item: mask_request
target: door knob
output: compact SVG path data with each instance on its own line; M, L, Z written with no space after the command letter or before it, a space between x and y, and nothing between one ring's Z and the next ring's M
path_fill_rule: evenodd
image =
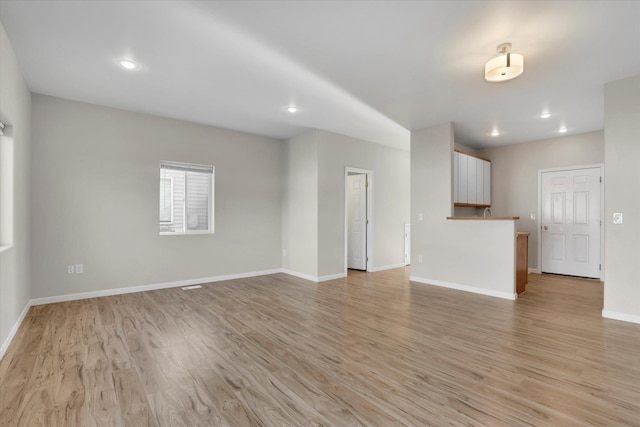
M543 226L543 229L546 230L548 229L548 226L544 225L546 226Z

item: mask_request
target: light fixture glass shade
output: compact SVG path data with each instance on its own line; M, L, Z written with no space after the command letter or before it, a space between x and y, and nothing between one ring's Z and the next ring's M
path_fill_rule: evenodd
M490 82L499 82L512 79L522 74L524 70L524 59L522 55L518 54L507 53L497 56L485 64L485 79Z
M137 68L138 66L136 63L130 60L126 59L121 59L117 61L119 65L128 70L132 70Z

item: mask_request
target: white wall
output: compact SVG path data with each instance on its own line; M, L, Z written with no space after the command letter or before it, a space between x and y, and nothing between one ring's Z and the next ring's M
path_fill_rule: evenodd
M492 160L492 216L518 216L522 218L516 223L517 231L529 232L529 268L538 269L538 220L530 220L530 213L537 213L538 201L537 175L539 169L544 169L604 163L604 132L599 131L588 133L565 136L538 141L484 149L479 152L480 156Z
M344 274L344 247L345 229L344 225L345 167L351 167L374 170L374 220L373 269L382 269L404 265L404 223L409 221L409 152L321 130L312 130L286 142L286 171L283 213L283 248L288 253L283 258L283 269L317 280Z
M281 268L282 210L282 141L169 119L37 95L33 95L32 218L32 265L33 297L38 298L274 269ZM215 169L215 234L203 235L159 236L159 164L161 160L213 165ZM67 275L66 265L84 263L84 274Z
M285 146L285 169L282 217L282 248L287 252L282 257L282 265L285 270L316 278L318 274L318 131L311 131L284 142Z
M319 277L344 273L345 205L345 167L374 170L373 193L373 269L380 269L404 266L404 224L410 221L410 153L404 150L394 149L389 147L326 131L317 131L319 138L319 191L318 195L319 247Z
M0 120L9 126L6 137L2 137L2 154L14 157L1 159L3 168L9 164L13 164L13 178L9 177L9 182L2 182L3 192L8 187L12 193L13 207L3 198L2 212L4 216L7 210L13 210L12 219L8 224L3 218L2 244L11 243L11 247L3 249L0 256L0 357L4 352L5 346L31 297L30 272L30 231L29 227L30 205L30 182L31 118L31 100L29 90L21 74L14 52L1 23L0 24Z
M515 291L515 225L513 220L472 221L446 220L453 212L452 191L453 127L451 122L412 132L411 137L411 184L412 252L411 280L460 289L506 298L513 298ZM417 219L421 213L423 220ZM419 261L421 255L424 261Z
M454 149L464 153L469 154L475 156L481 157L480 153L480 149L477 149L454 141Z
M605 257L604 316L640 323L640 90L640 75L605 85ZM614 212L624 213L624 224L613 225L611 220Z

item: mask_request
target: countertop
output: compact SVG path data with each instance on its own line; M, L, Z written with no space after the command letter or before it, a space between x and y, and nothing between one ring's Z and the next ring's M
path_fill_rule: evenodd
M448 220L518 220L521 218L517 216L505 217L507 216L493 216L489 217L477 216L457 216L453 217L447 217Z

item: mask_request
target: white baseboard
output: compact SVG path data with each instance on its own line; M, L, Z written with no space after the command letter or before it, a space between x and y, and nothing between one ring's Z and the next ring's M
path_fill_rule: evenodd
M487 289L464 285L446 282L414 276L410 276L410 281L424 284L437 286L479 294L510 300L517 300L517 293L511 293L495 291Z
M407 266L403 263L398 263L400 264L395 264L383 266L374 267L372 270L372 272L377 272L392 269L404 267Z
M528 268L528 273L538 274L542 274L541 273L540 269L534 268Z
M286 269L282 269L282 272L286 274L314 282L318 282L318 277L309 275L292 270Z
M27 313L33 302L29 301L24 308L18 319L0 348L0 360L2 359L10 344L15 336Z
M318 283L318 282L322 282L346 277L345 273L339 273L331 275L323 276L313 276L303 273L298 272L293 270L286 269L282 269L281 272L300 278Z
M204 278L193 279L155 284L105 290L99 291L78 293L56 296L32 299L30 305L38 305L83 299L106 296L117 295L131 293L154 290L176 287L180 287L229 280L273 274L282 272L282 269L267 270L250 272Z
M347 277L345 273L338 273L336 274L318 277L318 282L322 282L332 280L343 278Z
M629 314L625 313L618 312L602 309L602 317L610 319L640 324L640 315Z

